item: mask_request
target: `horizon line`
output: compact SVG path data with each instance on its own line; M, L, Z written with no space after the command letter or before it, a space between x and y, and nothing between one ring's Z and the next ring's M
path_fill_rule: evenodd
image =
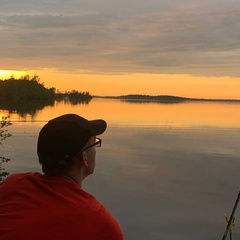
M232 98L233 99L227 98L200 98L186 97L171 95L164 94L160 95L156 95L140 94L128 94L124 95L118 95L112 96L114 95L109 96L105 95L104 96L96 95L92 95L93 98L115 98L115 99L119 98L130 97L130 96L135 97L133 96L141 98L141 97L143 98L139 100L142 100L145 98L145 101L149 96L149 98L164 97L170 97L178 99L187 100L211 101L240 101L240 99L236 99Z

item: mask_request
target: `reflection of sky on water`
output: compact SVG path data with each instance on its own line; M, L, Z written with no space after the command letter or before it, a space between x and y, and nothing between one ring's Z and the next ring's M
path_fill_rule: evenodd
M15 122L20 121L38 121L40 126L49 119L67 113L77 113L89 119L101 118L105 119L108 123L127 126L160 126L178 128L183 128L205 126L216 127L214 126L223 127L240 127L240 103L202 102L195 102L171 104L156 103L152 102L140 103L131 103L110 99L101 99L95 98L88 104L72 105L68 103L60 102L55 102L54 106L47 106L42 110L38 111L34 116L31 116L26 114L24 118L20 117L16 112L10 113L10 120ZM0 110L0 115L8 115L8 112Z
M168 239L173 240L184 239L199 240L206 239L213 240L222 238L226 225L224 217L224 213L230 214L240 187L240 179L239 175L240 167L240 128L233 124L229 127L216 124L215 126L195 126L176 127L165 125L149 126L146 122L140 126L128 124L118 125L119 119L111 119L107 132L103 136L103 145L101 149L97 149L97 165L95 173L84 181L84 188L93 194L107 206L120 221L127 239L150 240ZM9 128L14 135L4 143L4 152L12 160L4 167L11 172L40 170L35 151L38 131L43 123L17 123ZM237 216L233 239L240 238L240 221ZM94 117L91 111L86 115ZM229 123L237 122L230 119ZM42 113L38 116L42 116L47 113ZM173 116L173 121L177 121ZM220 113L225 116L224 112Z
M98 154L98 162L96 174L86 181L86 188L93 192L117 214L125 230L127 239L219 239L225 230L224 213L230 213L239 189L240 151L236 143L240 143L240 129L201 129L174 130L154 128L113 128L108 129L104 137L103 147ZM240 234L236 229L235 234Z

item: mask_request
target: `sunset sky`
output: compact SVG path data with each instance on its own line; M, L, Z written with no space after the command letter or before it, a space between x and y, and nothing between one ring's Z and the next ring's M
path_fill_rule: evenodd
M12 74L16 77L27 74L37 74L46 87L54 87L60 91L71 90L88 91L93 95L119 95L128 94L171 95L191 97L220 98L240 99L240 0L234 0L101 0L0 0L0 79L6 79Z

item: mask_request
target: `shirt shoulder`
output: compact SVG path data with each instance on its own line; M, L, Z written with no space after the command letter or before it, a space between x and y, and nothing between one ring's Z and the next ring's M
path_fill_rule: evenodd
M38 173L39 172L29 172L27 173L13 173L11 174L7 177L6 178L2 183L3 184L9 184L17 181L22 180L29 178L34 178L42 174Z
M96 233L95 233L98 238L98 240L122 240L124 239L123 232L121 228L119 223L115 217L110 213L108 209L96 200L98 203L98 214L99 212L97 219L98 217L98 223L96 228Z
M96 239L101 240L124 240L123 232L118 221L103 204L99 201L92 195L88 193L81 189L84 195L87 202L85 205L85 209L88 216L88 220L90 220L91 224L92 232ZM80 202L78 202L79 205L78 209L83 209L80 206L82 203L82 200L80 204Z

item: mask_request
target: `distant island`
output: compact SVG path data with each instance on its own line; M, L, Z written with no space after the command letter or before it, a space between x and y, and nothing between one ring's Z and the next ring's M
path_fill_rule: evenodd
M99 96L95 96L93 97L99 98L118 99L125 101L138 102L152 102L171 103L191 102L195 101L194 102L198 101L199 102L205 101L206 102L235 102L240 103L240 99L214 99L194 98L189 98L176 96L166 95L161 95L153 96L149 95L133 94L128 94L130 95L112 96L105 96L101 97Z

